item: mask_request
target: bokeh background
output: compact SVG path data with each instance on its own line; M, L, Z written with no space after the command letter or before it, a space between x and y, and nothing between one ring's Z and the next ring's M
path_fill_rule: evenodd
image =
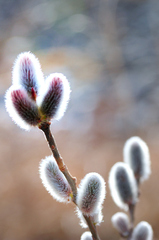
M26 132L14 124L6 112L4 104L4 95L7 89L11 84L11 74L13 63L17 55L24 51L31 51L39 58L45 76L53 72L61 72L66 75L70 82L72 92L66 115L58 122L54 122L51 128L62 156L73 176L77 176L77 184L88 172L95 171L101 174L107 183L110 169L114 163L123 160L123 147L126 140L132 136L140 136L149 146L152 164L152 173L149 180L143 183L141 187L141 196L136 209L135 224L143 220L148 221L154 229L154 239L159 239L159 189L158 185L159 179L159 77L159 0L39 0L32 1L14 0L0 0L0 240L79 240L84 230L79 226L79 221L74 213L74 204L62 204L57 202L47 193L42 184L38 172L40 159L51 154L42 132L34 127L30 132ZM111 225L111 216L119 210L111 199L110 192L107 184L107 196L103 208L104 221L99 228L100 239L119 239L118 235Z

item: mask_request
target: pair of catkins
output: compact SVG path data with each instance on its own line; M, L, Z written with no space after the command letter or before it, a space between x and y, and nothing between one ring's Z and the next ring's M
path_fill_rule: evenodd
M39 61L31 52L24 52L19 55L16 60L13 68L12 79L12 86L6 91L5 99L6 109L14 122L23 129L28 130L33 126L41 127L46 125L50 125L52 120L59 120L63 115L66 109L70 96L70 86L68 81L64 75L60 73L50 74L45 80L44 78ZM67 179L60 169L54 156L49 156L42 160L40 164L40 175L43 184L47 190L57 201L64 202L69 202L73 201L77 207L77 211L82 227L87 228L87 223L84 216L89 217L94 226L98 225L103 221L102 208L106 193L106 185L104 180L99 173L89 173L85 176L76 190L74 195L72 189ZM147 146L141 139L134 137L127 141L124 150L124 157L125 163L116 163L111 169L109 177L109 185L112 197L115 203L121 208L125 210L129 209L137 203L139 190L138 189L140 183L148 178L150 171L150 165L149 154ZM141 222L133 231L133 229L126 214L122 213L117 213L112 218L112 222L114 226L123 237L130 237L134 240L152 240L152 228L147 222ZM93 240L92 232L86 232L81 236L81 240ZM139 238L140 235L145 238Z
M145 221L140 221L134 229L134 210L139 198L139 187L142 182L148 179L151 172L150 165L151 165L149 153L149 150L146 144L141 138L137 137L132 137L127 140L124 146L123 152L124 158L124 162L117 162L111 169L109 175L109 186L112 198L117 206L126 211L130 210L129 211L130 217L126 214L122 212L118 212L112 216L111 220L114 227L117 230L121 237L131 240L153 240L153 231L151 225ZM86 232L82 235L81 240L91 240L93 239L90 232Z

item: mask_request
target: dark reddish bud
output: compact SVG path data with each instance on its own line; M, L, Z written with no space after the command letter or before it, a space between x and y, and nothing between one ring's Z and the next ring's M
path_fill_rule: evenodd
M38 124L40 120L40 118L37 106L33 100L29 98L29 97L26 91L21 87L20 86L17 90L13 85L7 92L6 95L6 107L9 114L12 117L13 121L21 127L27 130L29 129L29 125L30 125L34 126Z
M69 84L67 80L64 75L59 73L54 73L56 74L51 74L46 80L45 87L43 88L42 89L40 96L38 100L38 104L40 108L41 113L46 116L47 119L51 119L52 118L56 119L60 119L63 115L65 111L69 98L70 93L70 89Z
M18 90L14 90L11 94L12 101L15 108L19 114L22 118L23 119L29 124L35 126L33 125L37 125L40 120L40 118L37 107L32 100L28 98L26 93L20 89Z
M20 54L17 58L13 68L13 84L11 88L7 92L5 96L6 108L9 114L15 122L18 125L22 128L29 130L30 126L39 126L45 122L50 123L51 118L58 120L62 117L66 109L68 102L70 94L70 87L68 82L64 75L59 73L51 74L44 83L43 74L38 60L31 52L25 52Z

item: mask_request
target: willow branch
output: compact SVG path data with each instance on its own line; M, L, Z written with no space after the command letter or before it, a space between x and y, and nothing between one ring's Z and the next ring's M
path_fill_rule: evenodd
M68 170L68 169L63 160L59 152L54 138L50 130L50 123L46 122L44 123L42 123L39 127L43 132L46 138L50 148L56 161L61 172L63 173L71 187L73 195L73 202L76 204L77 189L76 184L76 178L72 176ZM83 215L86 221L91 233L92 233L93 240L100 240L100 237L99 237L95 226L90 218L90 217Z
M73 202L76 202L77 189L76 184L76 178L74 177L72 177L63 161L62 157L61 157L55 142L55 140L52 134L51 133L50 128L50 124L47 122L40 125L39 128L43 131L48 143L51 150L56 161L61 172L63 173L71 187L73 195Z

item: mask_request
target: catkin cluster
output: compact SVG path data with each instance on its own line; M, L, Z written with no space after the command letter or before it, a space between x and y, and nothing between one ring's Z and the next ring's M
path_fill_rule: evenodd
M64 75L60 73L53 73L44 79L40 64L37 58L31 52L24 52L18 56L13 67L12 78L12 85L7 91L5 97L6 108L13 121L19 126L28 131L32 126L36 126L43 130L50 125L52 120L59 120L63 115L66 109L70 95L70 86L68 81ZM134 210L139 198L139 187L141 183L148 179L151 172L149 151L145 142L138 137L131 137L125 144L123 152L124 158L124 162L117 162L112 168L109 175L109 186L113 200L117 206L124 210L129 210L130 218L124 212L119 212L113 215L111 220L113 225L122 237L134 240L152 240L153 236L152 226L144 221L140 222L134 229ZM81 240L90 240L99 239L96 232L96 226L103 222L102 207L106 194L106 184L101 175L95 172L89 173L82 179L78 187L72 184L72 179L68 173L64 172L66 168L55 146L52 137L50 131L46 136L54 156L47 157L41 161L39 170L41 179L44 186L54 199L58 201L67 203L72 202L76 203L77 214L80 219L80 223L83 228L89 227L91 231L87 231L82 234Z
M113 200L117 206L126 211L129 210L130 216L130 220L126 213L118 212L112 216L112 223L114 227L119 233L123 237L128 238L132 240L153 240L153 233L151 225L149 223L142 221L134 228L133 223L134 225L134 213L135 207L138 201L139 195L139 187L142 182L148 179L151 172L150 165L151 165L149 153L149 150L146 143L138 137L132 137L126 141L125 145L123 150L124 162L118 162L111 168L109 176L109 186Z
M26 130L30 130L30 128L36 126L41 129L49 126L54 119L59 120L63 115L66 109L70 95L70 86L68 81L64 75L60 73L55 73L51 74L46 78L44 78L39 61L31 52L24 52L18 56L13 67L12 78L12 86L6 91L5 100L6 108L11 118L17 125ZM82 227L88 227L88 222L85 220L88 219L94 227L102 222L103 218L102 213L102 207L106 193L106 187L104 179L98 173L88 173L82 180L79 186L74 193L66 175L62 172L66 169L64 163L60 169L59 165L60 155L58 154L57 160L55 156L49 156L42 160L41 161L39 169L40 177L44 186L54 199L60 202L68 203L72 201L76 204L78 216L80 219ZM81 239L93 239L91 232L85 232L81 237ZM50 146L54 152L55 146ZM57 156L57 151L55 155ZM50 138L49 134L48 138Z
M44 78L39 61L31 52L25 52L20 54L17 58L13 67L12 78L12 85L6 93L5 98L6 108L13 121L19 126L25 130L29 130L31 126L39 126L45 122L49 122L53 119L59 120L63 115L66 109L69 100L70 94L70 89L69 82L63 74L59 73L55 73L51 74L45 79Z

